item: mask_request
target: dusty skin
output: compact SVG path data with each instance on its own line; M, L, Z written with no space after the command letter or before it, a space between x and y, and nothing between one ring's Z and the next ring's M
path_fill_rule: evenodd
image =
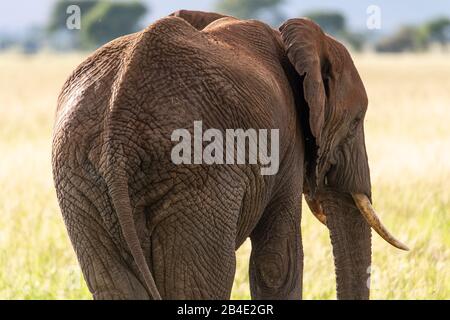
M379 221L374 210L368 211L373 217L362 215L354 201L361 198L370 206L371 188L363 125L368 100L363 84L348 52L343 45L322 32L319 26L307 19L290 19L276 31L256 20L247 21L201 12L182 12L156 22L140 32L117 39L99 49L80 66L66 82L59 98L54 130L52 158L54 177L59 203L73 244L90 290L96 299L201 299L224 299L230 296L235 270L235 252L249 236L252 242L250 265L250 286L252 297L258 299L298 299L302 297L303 251L299 227L301 212L300 202L302 191L320 204L326 216L335 258L338 299L369 299L368 272L371 261L371 226L388 241L372 222ZM206 128L280 129L280 170L276 176L258 176L254 165L218 167L178 165L169 162L171 132L201 118ZM201 16L210 21L203 30L192 16Z

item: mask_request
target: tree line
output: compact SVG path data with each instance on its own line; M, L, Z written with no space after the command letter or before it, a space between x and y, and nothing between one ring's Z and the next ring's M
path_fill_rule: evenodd
M50 41L50 46L57 49L68 50L78 49L91 50L117 37L137 31L142 28L141 20L151 9L139 0L129 1L75 0L76 1L58 0L54 4L45 31L46 36ZM345 15L337 11L322 11L301 12L297 14L290 12L290 16L309 17L321 26L326 32L340 40L356 51L368 48L381 52L424 51L435 45L448 49L450 41L450 18L445 16L436 18L419 25L402 26L392 34L374 38L373 33L368 30L357 32L353 31L348 27ZM275 27L279 25L288 18L284 5L288 6L287 0L216 0L214 7L216 11L244 19L259 19ZM82 27L77 30L68 30L67 25L68 14L67 9L69 4L78 6L81 12L80 17ZM33 36L29 41L33 50L33 41L38 41L39 37Z

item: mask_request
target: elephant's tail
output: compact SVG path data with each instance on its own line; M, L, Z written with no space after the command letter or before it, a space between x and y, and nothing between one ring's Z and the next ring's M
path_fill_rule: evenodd
M123 168L117 168L119 172L115 171L108 184L111 198L123 235L131 253L145 281L148 292L153 299L157 300L161 300L160 294L157 288L153 277L145 258L136 229L135 222L133 217L128 188L127 179Z

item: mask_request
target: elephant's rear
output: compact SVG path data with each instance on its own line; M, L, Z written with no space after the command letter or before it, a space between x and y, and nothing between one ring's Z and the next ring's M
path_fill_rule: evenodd
M100 171L102 150L106 144L105 125L109 110L109 102L114 90L114 85L118 80L131 44L136 40L138 33L117 39L98 50L81 64L67 80L59 97L53 136L52 161L54 180L58 199L68 232L90 290L96 298L118 299L125 298L148 299L149 295L137 269L129 258L109 194L108 186Z
M195 71L179 68L180 75L173 69L177 63L182 67L182 60L176 58L180 53L182 41L178 41L178 48L173 46L178 34L186 40L186 34L196 30L180 19L174 18L168 23L157 23L141 32L118 39L101 48L79 66L66 82L59 97L53 136L52 160L54 180L59 203L67 229L90 290L96 298L150 298L148 267L141 262L151 262L148 228L145 221L144 212L147 203L154 203L176 189L173 177L177 169L180 175L193 173L191 169L175 168L170 161L170 134L173 129L188 126L197 115L195 109L190 109L191 104L200 103L187 92L204 89L203 83L196 81L200 86L192 89L189 77L195 80ZM174 55L173 59L157 64L153 62L170 54ZM184 49L187 56L198 49L193 46ZM165 121L168 125L163 127L160 121ZM230 248L234 249L234 242L230 241ZM134 226L136 220L143 223ZM151 187L158 183L160 187ZM136 244L136 239L142 242Z
M54 132L53 153L53 171L59 202L69 233L89 287L95 298L150 298L148 266L143 266L143 258L151 265L164 298L228 298L232 287L235 264L234 250L254 225L257 217L267 199L269 189L249 166L239 170L232 166L176 165L171 161L171 134L175 129L192 128L194 120L202 119L206 128L272 128L271 117L256 117L273 111L259 112L257 107L271 106L270 95L252 94L252 92L267 92L264 79L255 82L252 72L243 72L246 81L256 85L245 89L235 84L242 68L252 64L237 66L231 55L223 62L219 47L204 35L182 19L173 17L161 20L139 33L117 40L98 51L81 65L67 82L60 97ZM255 198L244 203L244 196L254 184L266 186ZM240 237L237 228L240 211L249 211L248 218ZM167 251L183 257L180 261L162 253ZM185 278L191 276L197 283L193 289ZM208 262L208 270L198 263L200 251L202 263ZM254 114L249 114L249 104L256 108Z

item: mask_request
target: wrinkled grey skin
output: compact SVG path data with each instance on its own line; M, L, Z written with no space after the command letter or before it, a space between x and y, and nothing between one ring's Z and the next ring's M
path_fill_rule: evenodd
M327 36L311 21L302 19L290 20L277 31L258 21L244 21L202 12L181 11L156 22L140 32L117 39L99 49L78 67L66 82L59 98L53 140L53 172L59 202L68 232L89 288L95 299L144 299L161 297L165 299L229 299L235 271L235 250L250 236L252 244L250 263L250 284L252 299L300 299L302 294L303 254L300 228L302 191L320 201L326 212L335 256L339 298L369 298L366 269L370 264L370 229L359 214L347 192L364 192L370 196L370 182L364 143L362 123L367 102L363 85L345 48ZM184 128L191 130L194 120L203 120L203 128L280 129L280 168L275 176L261 176L259 165L173 165L170 155L174 143L170 139L173 129ZM315 97L325 97L320 101L314 101Z

